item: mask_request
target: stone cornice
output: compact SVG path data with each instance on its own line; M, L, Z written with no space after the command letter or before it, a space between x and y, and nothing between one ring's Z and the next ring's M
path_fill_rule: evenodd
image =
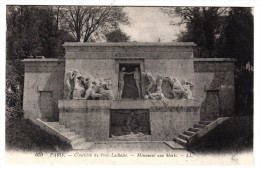
M193 47L197 45L193 42L165 42L149 43L145 43L129 42L111 43L89 43L71 42L66 42L62 45L65 47L69 46L72 47L86 46L93 47L104 46L108 46L112 47L112 46L116 47L133 46L144 47L148 46L149 47L154 46L158 46L163 47L163 46L167 47L171 46L184 47Z
M66 60L62 59L50 58L46 58L42 59L25 59L21 61L24 63L26 63L37 62L35 63L40 62L63 62Z

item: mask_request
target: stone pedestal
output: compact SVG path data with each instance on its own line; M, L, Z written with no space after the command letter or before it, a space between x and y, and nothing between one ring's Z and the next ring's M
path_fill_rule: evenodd
M149 114L151 131L151 141L172 141L174 137L191 127L200 120L199 107L200 109L199 102L192 100L167 100L163 101L149 100L127 101L113 101L91 100L59 100L59 119L60 123L65 125L73 130L77 133L85 137L87 141L105 141L109 139L110 115L110 111L123 110L148 110Z

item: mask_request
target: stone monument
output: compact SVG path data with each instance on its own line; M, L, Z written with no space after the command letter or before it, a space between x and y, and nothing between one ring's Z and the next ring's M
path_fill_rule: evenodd
M182 43L175 43L64 43L66 54L64 59L24 59L25 67L24 112L26 117L32 120L39 119L46 121L54 121L67 127L91 142L114 140L124 140L133 139L149 141L171 141L178 135L203 119L214 119L222 115L221 111L227 114L233 113L234 99L234 59L209 59L193 58L193 49L196 45L190 42Z

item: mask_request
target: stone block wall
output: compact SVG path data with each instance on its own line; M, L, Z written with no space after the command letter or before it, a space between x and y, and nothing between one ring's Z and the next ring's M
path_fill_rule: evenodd
M90 74L95 78L107 78L111 77L112 85L113 83L112 90L113 92L116 98L117 97L118 85L118 81L119 63L140 64L141 71L150 72L155 76L159 74L163 76L183 77L194 82L193 52L194 43L187 43L106 43L102 44L98 43L66 43L63 45L66 50L66 55L65 72L71 71L77 69L84 75Z
M110 117L109 108L111 105L111 101L103 101L99 100L95 101L87 100L60 100L59 102L60 116L59 122L77 133L85 137L87 141L103 141L108 139L109 135L109 129Z
M155 59L145 59L144 64L145 70L146 72L150 72L154 75L160 74L161 75L165 77L176 77L180 79L183 78L188 79L186 80L194 82L194 73L193 58L187 58L179 59L181 58L167 59L160 59L159 57ZM189 57L192 57L192 50L191 52Z
M140 43L99 44L85 43L65 43L66 54L64 60L54 59L28 59L24 60L25 67L24 86L24 99L23 106L25 117L31 119L38 118L45 119L49 121L58 121L59 114L58 105L58 100L63 100L63 93L65 72L77 69L83 74L90 74L96 78L106 78L110 77L113 84L112 90L115 96L117 95L119 63L139 63L142 71L146 71L155 74L160 74L164 76L183 77L194 82L195 85L193 91L196 99L201 104L200 115L201 119L213 119L219 116L229 116L233 113L235 104L234 79L234 60L230 59L210 58L193 58L193 51L194 43ZM156 117L156 111L152 109L150 117ZM118 106L133 108L137 104ZM107 112L103 111L99 117L103 116L107 116ZM194 116L188 113L185 119ZM168 116L165 110L166 117ZM82 114L77 116L83 116Z
M195 98L201 102L201 116L202 120L211 120L216 118L220 116L232 116L232 113L234 113L235 99L235 93L234 84L235 86L234 77L234 59L224 58L195 58L194 61L195 83L194 92L195 90Z
M153 101L151 105L150 110L151 133L152 141L170 141L172 140L180 134L200 121L200 107L199 102L192 100L180 100L176 101L172 100L169 102L167 102L167 106L157 102Z
M64 60L52 59L27 59L22 62L25 64L24 87L23 103L24 117L31 119L39 118L44 119L50 121L58 121L59 115L58 104L58 100L62 99L63 92L64 76Z
M103 101L99 100L95 101L91 100L59 100L60 119L60 123L66 126L85 137L89 141L104 141L109 139L110 115L111 111L123 110L127 110L131 107L132 109L141 110L148 110L150 118L151 138L152 141L170 141L179 134L191 127L200 120L199 107L199 102L191 100L187 101L180 100L178 101L174 101L168 100L164 102L160 101Z

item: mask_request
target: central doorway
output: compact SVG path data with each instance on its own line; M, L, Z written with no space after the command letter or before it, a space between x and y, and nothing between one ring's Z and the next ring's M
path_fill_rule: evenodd
M151 139L151 132L150 119L149 110L147 109L111 109L110 112L110 122L109 135L109 139L113 140L132 141L136 140L141 141L150 141Z
M141 77L141 71L141 69L140 64L130 63L120 63L119 66L119 71L121 71L124 66L126 74L124 76L124 85L121 98L124 99L137 99L142 98L142 91L141 78L140 79L139 84L140 96L139 95L138 88L138 84L135 79L133 71L139 71L138 76Z

